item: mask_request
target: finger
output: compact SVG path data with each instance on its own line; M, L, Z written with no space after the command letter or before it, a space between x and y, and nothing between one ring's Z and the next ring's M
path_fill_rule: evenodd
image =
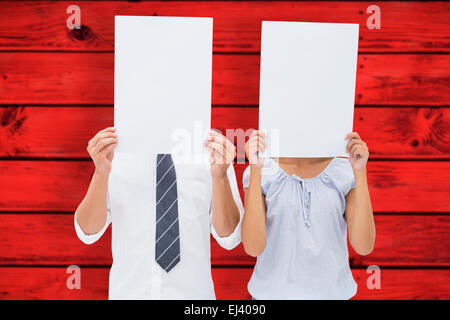
M355 145L365 145L365 142L361 141L363 140L352 138L348 143L346 149L347 153L351 148Z
M249 152L254 153L252 152L257 152L259 143L257 139L251 139L253 140L249 140L247 144L248 144L248 148Z
M356 132L350 132L352 133L348 133L345 137L344 140L350 139L351 138L355 138L360 139L360 137L358 133Z
M116 128L114 127L108 127L104 129L99 131L98 133L111 132L117 131L116 130Z
M352 145L349 149L348 153L351 154L355 151L353 150L355 150L360 146L358 145Z
M115 138L106 138L101 140L93 147L92 152L92 154L95 155L99 153L104 148L113 143L117 143L119 141Z
M234 154L236 150L236 145L235 147L234 143L224 136L223 135L224 143L224 144L227 150L228 153L229 151L229 154Z
M262 139L258 139L258 145L263 146L265 147L266 145L266 140Z
M225 156L226 154L226 149L223 145L219 143L214 141L210 141L207 146L212 149L221 156Z
M213 141L221 143L224 145L233 145L233 143L227 138L221 134L217 133L218 132L211 131L209 137L208 141Z
M254 151L257 153L259 151L263 152L266 148L266 142L263 140L255 139L253 139L249 141L249 150Z
M251 135L259 136L259 137L263 138L267 138L267 136L265 132L263 131L258 130L254 130Z
M223 136L221 132L219 131L221 130L215 129L217 130L212 129L214 130L211 130L207 133L211 136Z
M207 147L210 151L210 156L211 164L224 164L229 163L229 160L233 160L234 158L234 154L235 153L228 152L224 147L217 143L213 146L213 145ZM228 157L228 162L227 160L227 156L225 155L233 155Z
M358 153L357 154L361 156L368 156L369 150L368 152L368 148L364 146L361 146L356 149Z
M221 130L217 128L213 128L208 131L211 132L212 132L221 134Z
M356 132L350 132L352 133L348 133L345 137L344 139L346 140L352 138L359 138L359 134Z
M94 137L94 138L99 135L106 133L110 133L110 132L114 133L116 132L116 128L114 127L108 127L104 129L99 131ZM92 138L91 140L93 140Z
M261 142L258 146L258 152L265 152L266 148L266 145L265 144L261 144Z
M354 156L352 157L356 157L355 158L362 155L362 153L361 149L357 148L356 147L353 151L352 155Z
M359 155L360 156L362 156L364 153L366 148L364 146L358 145L356 145L352 148L351 153L353 157L355 157Z
M266 146L266 142L263 140L259 140L255 143L253 144L257 147L258 151L262 151L265 150Z
M226 141L223 136L216 133L212 133L212 131L207 141L207 145L211 145L212 143L216 143L222 145L225 150L227 144Z
M255 136L251 136L249 139L249 141L263 141L265 144L266 140L266 137L265 137L261 135L253 135Z
M249 149L248 155L248 159L250 164L256 164L258 159L258 156L257 158L258 151L256 147Z
M225 152L228 154L234 154L236 150L236 148L232 142L224 136L220 135L215 137L211 140L206 141L206 145L208 145L212 143L212 142L217 143L222 145L225 150L224 152Z
M351 139L347 144L346 148L346 152L350 152L350 151L354 144L355 144L356 140Z
M221 134L221 132L213 130L211 130L210 132L209 130L208 136L212 138L213 137L223 137L225 136Z
M252 156L258 156L258 152L261 151L261 152L263 151L256 146L255 146L249 149L249 155Z
M249 140L256 139L258 136L259 138L259 132L256 130L252 131L252 132L249 137Z
M99 153L106 147L112 144L117 143L118 143L118 140L115 138L107 138L100 140L92 150L92 154L95 155Z
M258 145L261 145L265 147L266 145L266 138L261 136L258 136Z
M99 153L99 154L103 154L105 155L114 150L114 149L117 145L117 143L112 143L102 149Z
M206 148L210 155L213 153L214 149L208 146L206 146Z
M113 138L117 137L117 134L114 132L106 132L102 133L99 133L92 138L89 142L88 145L92 148L94 148L97 143L102 139L109 138Z
M207 148L209 152L209 156L210 164L215 164L216 162L215 154L215 150L209 147L207 147Z
M251 138L252 136L257 138L261 140L266 140L267 138L267 134L262 131L254 131L250 137Z

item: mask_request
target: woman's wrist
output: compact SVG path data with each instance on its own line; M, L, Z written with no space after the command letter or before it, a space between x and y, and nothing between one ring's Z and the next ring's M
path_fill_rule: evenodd
M105 168L100 168L96 167L94 173L94 177L98 178L99 179L105 179L107 180L109 178L110 170L109 170Z
M258 164L250 164L250 173L253 174L251 173L261 174L261 170L262 166Z
M360 170L356 170L354 169L353 171L355 179L355 182L356 186L360 186L367 185L367 176L366 167L365 167Z

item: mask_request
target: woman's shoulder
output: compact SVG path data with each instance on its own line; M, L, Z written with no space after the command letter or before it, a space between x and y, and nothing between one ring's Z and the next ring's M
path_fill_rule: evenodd
M267 185L280 173L280 169L277 163L271 158L265 158L264 163L261 170L261 185L264 190L266 185ZM250 165L248 165L243 174L243 186L244 188L248 188L250 176Z
M334 157L332 165L328 169L323 176L324 179L329 179L333 181L335 185L339 187L346 195L351 189L355 187L355 181L352 166L348 158Z
M338 172L342 170L348 171L353 169L350 162L348 158L339 157L335 157L334 160L335 165L333 167L334 170L332 171Z

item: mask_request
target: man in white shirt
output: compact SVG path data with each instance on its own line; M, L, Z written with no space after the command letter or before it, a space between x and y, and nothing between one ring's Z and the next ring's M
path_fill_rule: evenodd
M112 248L113 262L110 273L109 299L215 299L214 288L211 275L210 232L221 246L230 250L240 243L240 228L243 210L232 163L235 155L235 147L228 139L216 132L211 132L205 144L210 156L210 164L194 164L180 163L176 161L168 162L163 174L157 173L157 169L167 161L172 161L171 155L142 155L113 152L118 142L115 128L106 128L95 135L90 141L87 149L95 164L95 170L87 194L76 210L74 222L77 235L86 244L95 243L101 236L112 222ZM176 175L176 180L157 196L158 190L170 174ZM173 214L172 222L167 222L166 230L158 231L162 219ZM157 207L175 190L175 192L168 208Z

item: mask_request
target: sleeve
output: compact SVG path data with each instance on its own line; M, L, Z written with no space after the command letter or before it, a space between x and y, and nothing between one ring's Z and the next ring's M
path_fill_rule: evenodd
M268 158L266 158L263 165L261 175L261 191L265 196L274 178L276 173L278 172L278 167L272 159ZM243 181L243 188L246 189L249 187L250 177L250 164L245 170L242 177Z
M356 187L355 179L353 171L353 169L349 160L347 159L343 159L344 163L344 167L342 171L343 175L343 179L342 179L344 183L343 190L344 195L347 195L352 189Z
M109 192L107 194L107 216L105 224L100 231L94 234L89 235L85 233L84 232L81 228L77 221L76 214L75 212L74 216L74 220L75 230L78 237L82 242L88 245L93 243L97 241L104 233L111 222L111 218Z
M246 189L249 187L250 177L250 164L244 171L242 179L243 179L243 188Z
M211 224L211 232L213 236L219 244L222 247L228 250L235 248L241 241L241 227L243 216L244 210L237 183L237 181L233 165L230 165L229 170L228 168L227 174L234 200L237 206L239 211L240 217L239 221L234 231L229 235L225 237L222 237L218 235L212 223Z

